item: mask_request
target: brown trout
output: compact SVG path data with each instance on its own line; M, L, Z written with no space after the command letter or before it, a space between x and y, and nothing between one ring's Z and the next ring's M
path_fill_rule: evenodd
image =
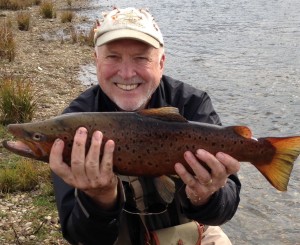
M191 171L183 157L185 151L189 150L193 152L200 148L208 151L213 154L220 152L226 153L240 161L252 163L276 189L282 191L286 190L294 162L300 154L300 136L284 137L271 137L254 139L249 128L244 126L232 126L226 127L188 121L179 114L177 108L165 107L166 108L144 110L137 112L100 112L72 113L59 116L40 122L8 125L8 129L19 141L4 141L3 146L16 154L46 162L48 162L50 151L55 139L60 138L65 142L63 157L64 161L69 165L74 135L77 129L82 126L86 127L89 133L86 148L89 148L92 134L95 130L99 130L104 134L104 143L109 139L113 139L116 145L114 155L114 171L122 175L139 176L153 176L172 175L176 174L174 168L175 162L181 162Z

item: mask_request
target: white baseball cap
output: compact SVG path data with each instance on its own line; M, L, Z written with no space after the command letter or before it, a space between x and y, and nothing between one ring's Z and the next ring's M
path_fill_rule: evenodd
M127 38L132 39L138 40L148 44L154 47L154 48L158 48L164 45L163 38L159 28L155 21L153 17L147 10L143 9L138 9L130 7L131 8L120 9L116 9L104 15L104 19L100 20L95 30L94 40L95 46L100 46L112 41L119 39Z

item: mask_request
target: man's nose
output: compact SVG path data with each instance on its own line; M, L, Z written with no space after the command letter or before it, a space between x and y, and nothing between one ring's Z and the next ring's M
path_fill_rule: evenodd
M137 75L136 74L134 67L131 63L132 62L127 61L123 61L120 66L118 73L119 77L120 75L124 80L129 79Z

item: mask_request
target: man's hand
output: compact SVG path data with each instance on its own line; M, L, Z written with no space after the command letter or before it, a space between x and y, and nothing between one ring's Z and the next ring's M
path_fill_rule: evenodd
M71 160L71 166L69 166L63 162L63 157L62 155L64 147L64 142L59 139L56 140L52 147L49 161L51 169L68 184L84 192L98 204L102 209L109 209L113 208L117 200L117 187L118 181L116 176L113 171L113 153L115 145L112 140L108 140L105 145L101 163L99 162L100 152L103 136L100 131L95 131L93 134L90 148L87 154L85 152L85 148L87 137L87 130L81 126L76 132L72 149Z
M190 200L193 205L198 206L206 204L209 200L212 195L221 188L225 186L228 176L238 172L240 168L240 163L235 159L228 155L224 153L219 152L215 156L206 151L202 149L198 149L195 155L189 151L185 152L184 157L187 162L191 168L195 172L191 175L181 163L175 163L175 170L180 177L186 185L186 195ZM205 162L212 172L209 172L199 161Z

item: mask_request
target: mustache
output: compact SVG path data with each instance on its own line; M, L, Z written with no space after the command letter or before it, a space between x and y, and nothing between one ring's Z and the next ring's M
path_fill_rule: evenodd
M124 79L118 75L113 77L109 80L113 83L126 84L138 84L145 83L145 80L138 76L135 76L129 79Z

